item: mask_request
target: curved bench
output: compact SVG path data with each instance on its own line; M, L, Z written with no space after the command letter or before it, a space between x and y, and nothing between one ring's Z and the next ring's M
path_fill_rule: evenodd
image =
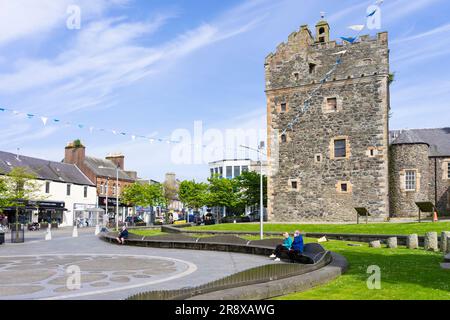
M225 235L202 238L197 238L179 234L174 235L172 234L152 236L139 236L130 232L129 237L125 242L128 245L172 249L180 249L203 250L230 252L268 256L272 254L275 246L281 243L282 239L250 240L246 240L234 235ZM302 260L304 264L314 264L321 260L328 252L319 243L307 243L304 247L303 255L306 259ZM116 243L116 232L100 233L100 238L111 243ZM287 256L282 256L281 260L285 262L291 262Z

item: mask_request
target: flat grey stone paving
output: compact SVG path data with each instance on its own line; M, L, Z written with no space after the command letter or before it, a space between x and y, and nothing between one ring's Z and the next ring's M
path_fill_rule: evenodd
M150 248L114 245L103 241L94 236L94 229L79 229L79 237L71 238L72 229L53 230L52 240L44 241L44 232L27 232L26 237L27 241L22 244L7 243L0 246L0 299L123 299L133 294L144 291L176 289L200 285L246 269L274 262L261 256L221 252ZM81 289L70 289L67 285L70 276L67 272L69 266L76 266L80 268L81 276Z

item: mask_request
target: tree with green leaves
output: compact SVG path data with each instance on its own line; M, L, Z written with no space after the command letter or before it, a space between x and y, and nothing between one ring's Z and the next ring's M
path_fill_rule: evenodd
M186 180L181 182L178 193L180 200L185 205L195 211L207 204L207 197L208 185L205 183L198 183L194 180L190 181Z
M162 205L164 202L164 198L163 189L161 184L147 184L135 183L125 187L122 193L122 201L129 205L140 206L145 207Z
M242 174L236 178L239 189L239 196L244 203L249 206L255 206L260 204L260 173L252 171L242 172ZM267 177L263 175L263 198L264 206L267 207Z
M19 214L20 208L26 207L28 201L33 200L39 200L44 197L39 196L39 190L42 188L36 179L36 175L29 169L24 167L15 167L6 175L1 177L5 186L5 188L0 196L3 200L3 205L7 207L15 207L15 230L19 230ZM16 235L19 240L19 234L17 231Z
M235 208L240 206L241 202L238 196L238 189L239 187L235 179L231 179L221 178L216 175L208 179L209 184L208 191L206 199L206 204L211 207L224 207L224 215L226 212L226 208Z

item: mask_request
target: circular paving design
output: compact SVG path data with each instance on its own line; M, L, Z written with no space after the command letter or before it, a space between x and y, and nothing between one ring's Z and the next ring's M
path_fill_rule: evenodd
M24 256L0 256L0 299L19 299L23 298L32 299L69 299L147 286L187 276L198 268L192 263L178 259L154 256L115 254L46 254L48 255Z

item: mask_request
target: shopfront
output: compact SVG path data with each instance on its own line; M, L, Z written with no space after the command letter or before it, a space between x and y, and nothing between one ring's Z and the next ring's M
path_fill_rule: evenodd
M36 222L46 222L50 223L55 222L59 224L63 223L63 217L64 211L66 211L64 202L52 201L19 201L19 223L26 224ZM16 223L16 207L7 207L9 208L4 208L3 212L8 218L9 223Z
M108 215L110 220L114 220L115 216L116 216L117 202L115 197L112 198L110 197L107 198L103 196L99 196L98 199L99 208L104 209L105 211ZM124 203L122 203L119 198L119 221L123 222L128 214L128 206ZM108 200L106 203L106 199Z

